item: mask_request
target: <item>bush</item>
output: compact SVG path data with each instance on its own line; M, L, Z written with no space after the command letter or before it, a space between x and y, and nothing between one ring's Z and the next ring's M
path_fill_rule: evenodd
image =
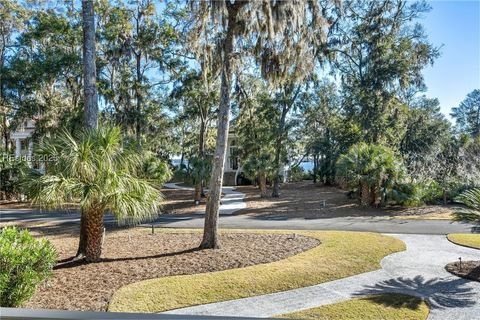
M154 154L150 153L146 153L143 158L143 162L141 167L141 171L139 177L149 180L155 184L161 186L172 178L173 174L171 169L167 162L161 160L157 158Z
M434 180L426 181L414 183L404 183L395 185L389 197L389 199L400 205L410 207L418 206L428 204L438 204L443 203L444 190L438 182ZM450 184L447 193L447 200L455 198L462 190L461 186L457 184Z
M36 286L51 276L51 271L55 263L57 255L55 250L49 241L45 240L39 241L33 238L27 230L18 230L14 228L4 227L0 233L0 306L5 307L17 307L21 306L29 300L35 291Z
M22 182L32 171L27 162L20 159L15 159L14 156L4 152L0 152L0 200L13 200L11 199L19 200L24 192Z
M298 182L304 180L305 176L305 172L303 168L304 167L298 166L294 167L292 167L289 172L289 181L294 182Z

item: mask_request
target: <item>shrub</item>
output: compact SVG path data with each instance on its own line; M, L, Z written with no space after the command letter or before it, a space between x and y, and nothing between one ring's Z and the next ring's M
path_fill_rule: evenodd
M32 173L32 169L28 166L27 162L20 159L15 159L14 156L4 152L0 152L0 199L5 199L7 200L16 199L16 200L20 199L20 195L24 193L22 182L24 179Z
M289 174L289 180L292 182L298 182L304 180L305 176L305 172L303 168L304 167L298 166L291 168Z
M17 307L21 306L29 300L33 294L38 284L51 276L51 272L56 260L56 251L49 241L45 240L39 241L33 238L27 230L17 230L14 226L13 228L5 227L0 233L0 306L5 307Z
M163 161L159 159L152 153L146 153L143 157L143 161L142 165L140 169L141 170L138 176L145 179L149 180L156 185L161 186L172 178L173 174L171 169L167 162Z

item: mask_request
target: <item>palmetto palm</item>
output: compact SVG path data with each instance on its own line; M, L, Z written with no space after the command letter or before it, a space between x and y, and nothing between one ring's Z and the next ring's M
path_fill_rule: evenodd
M151 217L157 214L162 198L160 193L150 181L140 178L143 163L141 154L122 146L121 132L119 128L114 127L93 130L83 133L76 139L66 131L54 139L45 142L38 148L37 153L52 160L46 163L46 174L32 181L30 185L30 190L33 202L51 208L58 208L73 200L78 200L80 205L84 221L85 253L86 261L96 261L100 258L103 227L103 216L106 211L112 212L120 223L136 223Z
M470 210L468 213L471 214L477 218L477 220L480 220L480 188L473 188L465 191L458 196L455 200L467 206Z
M336 168L338 177L346 181L350 187L359 187L362 205L374 204L378 199L380 188L388 188L393 182L397 180L402 173L402 166L401 162L397 160L393 151L387 147L363 143L359 143L351 147L347 153L339 157Z

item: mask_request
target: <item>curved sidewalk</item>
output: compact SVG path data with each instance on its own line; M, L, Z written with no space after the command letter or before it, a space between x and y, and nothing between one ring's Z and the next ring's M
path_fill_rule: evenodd
M457 261L460 256L464 260L478 260L480 256L480 251L463 247L450 243L444 236L432 235L397 234L392 236L399 238L406 243L408 250L387 256L381 262L382 269L313 286L266 295L203 305L169 311L168 314L184 314L230 316L244 316L267 317L293 312L342 301L360 296L384 293L400 293L418 296L426 300L431 308L429 319L480 319L480 283L463 279L452 275L443 269L448 262Z
M221 199L221 204L219 210L219 215L230 215L239 210L246 208L246 203L242 200L244 200L245 194L237 191L236 192L234 187L226 187L222 187L222 192L224 195ZM173 189L190 190L194 191L194 188L181 186L176 183L166 183L164 186L167 188ZM204 213L202 210L197 213Z

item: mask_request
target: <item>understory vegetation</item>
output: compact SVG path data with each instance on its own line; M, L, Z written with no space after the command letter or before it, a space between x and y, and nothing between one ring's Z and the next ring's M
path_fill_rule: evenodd
M0 232L0 307L22 307L31 297L35 291L36 287L51 276L51 271L56 262L56 252L53 246L46 240L39 241L33 238L27 230L19 230L15 228L5 227Z

